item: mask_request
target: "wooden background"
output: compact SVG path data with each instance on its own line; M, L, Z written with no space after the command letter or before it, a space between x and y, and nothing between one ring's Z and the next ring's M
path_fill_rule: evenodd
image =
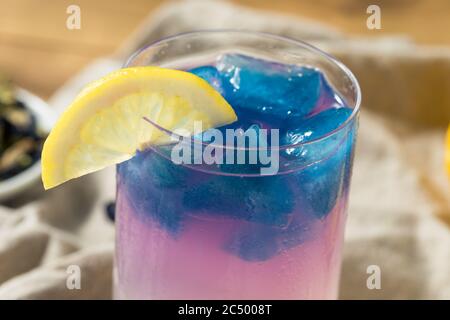
M0 71L9 74L16 83L46 98L66 80L84 65L94 58L114 52L118 46L138 25L148 14L163 2L172 0L0 0ZM370 36L385 35L395 33L405 33L418 42L426 44L450 45L450 0L291 0L229 0L242 5L316 19L337 27L352 34L364 34ZM381 7L382 17L382 30L371 31L366 28L366 7L371 4L377 4ZM78 4L81 8L82 30L70 30L66 29L67 7L71 4Z

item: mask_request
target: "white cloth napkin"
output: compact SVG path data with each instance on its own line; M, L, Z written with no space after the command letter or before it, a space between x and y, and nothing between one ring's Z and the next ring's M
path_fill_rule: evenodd
M305 19L297 19L235 6L221 1L185 1L166 5L149 17L113 57L97 60L64 85L49 101L58 111L62 111L85 83L121 66L126 56L144 44L167 35L196 29L233 27L270 32L308 41L338 56L353 70L361 83L363 91L363 104L350 199L341 284L340 297L346 299L450 299L450 186L443 168L444 127L450 120L450 54L448 49L419 47L402 37L374 39L349 38L333 28ZM111 299L114 226L105 218L104 209L106 203L114 199L114 167L69 183L44 193L40 186L12 203L16 208L0 207L0 299ZM381 269L381 289L367 289L368 268L373 264ZM79 266L81 273L81 289L69 289L67 285L74 265Z

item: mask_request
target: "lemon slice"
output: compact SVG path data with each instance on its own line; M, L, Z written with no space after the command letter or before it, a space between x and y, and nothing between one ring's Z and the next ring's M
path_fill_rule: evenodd
M45 189L54 187L66 181L130 159L139 150L150 144L158 145L167 142L167 136L144 120L144 116L168 130L184 129L192 133L194 121L201 121L203 130L231 123L237 120L235 112L220 94L204 80L188 72L154 67L137 67L118 70L86 86L59 119L45 142L42 153L42 178Z

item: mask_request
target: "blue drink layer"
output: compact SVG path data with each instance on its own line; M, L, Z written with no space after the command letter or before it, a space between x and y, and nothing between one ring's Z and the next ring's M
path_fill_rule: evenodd
M324 220L347 189L350 173L355 124L351 124L349 128L331 137L312 144L280 149L280 165L300 164L301 169L272 176L228 176L229 173L243 172L251 174L259 173L260 164L221 164L218 169L225 175L197 171L174 163L152 150L138 153L133 159L118 165L119 188L124 188L135 211L144 219L155 221L174 237L182 241L183 226L193 221L191 217L226 218L242 221L241 227L237 228L223 245L223 249L245 260L254 261L266 260L288 249L299 245L310 237L309 224ZM239 120L218 130L233 129L253 130L268 129L280 129L280 145L285 146L306 142L323 136L339 127L353 113L333 90L321 72L312 68L280 64L236 54L229 54L219 57L215 63L189 70L207 81L218 90L233 107Z

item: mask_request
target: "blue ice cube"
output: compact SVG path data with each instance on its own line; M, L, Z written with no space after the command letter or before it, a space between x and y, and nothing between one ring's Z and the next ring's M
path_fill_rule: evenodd
M219 92L222 94L228 89L229 85L226 84L228 83L223 83L219 71L213 66L202 66L192 69L188 70L188 72L190 72L198 76L206 81Z
M188 179L185 177L186 170L181 167L176 165L152 151L147 151L143 152L139 152L131 159L118 165L118 178L128 196L130 203L140 216L146 219L150 218L155 220L160 226L165 228L169 232L175 235L180 230L182 221L181 191Z
M231 235L229 240L225 243L225 250L247 261L262 261L267 260L278 254L301 244L312 235L307 227L308 224L307 217L301 216L297 216L291 221L287 227L279 228L280 227L261 224L252 224L244 225Z
M290 145L302 143L313 140L333 131L348 119L352 112L352 109L344 107L339 108L331 108L323 111L315 115L303 120L296 120L288 121L285 132L281 138L280 145ZM317 144L317 148L314 148L313 144L305 146L305 148L295 148L286 149L286 156L291 156L295 157L302 156L306 148L311 148L310 153L314 151L322 153L321 150L327 150L329 149L327 144L334 143L340 139L326 139Z
M224 176L217 176L208 181L192 187L185 191L183 201L185 208L207 214L218 214L248 221L256 222L264 224L280 226L287 224L294 205L294 200L293 195L289 187L281 177L260 177L248 178Z
M282 226L286 225L292 212L294 205L294 197L292 192L284 177L272 176L266 176L268 177L254 178L247 178L248 182L248 187L245 199L244 197L245 208L251 221L277 226Z
M343 185L344 166L345 162L343 161L334 161L329 159L302 170L297 176L298 186L300 190L299 197L298 197L304 212L312 215L320 219L326 217L334 207L340 195ZM333 165L327 162L333 162Z
M271 228L265 225L252 224L244 227L231 236L229 241L225 245L225 250L247 261L265 261L276 255L279 251L278 241L276 232Z
M241 109L255 111L262 115L284 119L295 117L302 117L311 112L316 105L320 96L323 79L321 73L314 69L300 66L279 64L238 54L226 54L219 58L216 65L221 75L223 84L228 84L223 93L229 103Z
M319 218L323 218L327 216L335 206L343 191L348 186L348 182L351 172L352 147L345 144L341 144L340 149L335 151L330 157L319 162L305 169L298 177L300 189L304 192L303 194L308 203L312 213Z
M138 152L133 158L118 166L119 172L121 176L125 176L126 180L143 182L143 185L139 185L136 187L141 187L144 185L153 185L156 187L166 187L175 188L185 186L187 170L183 166L175 164L170 160L151 150L149 150L142 152Z
M164 188L179 188L185 186L187 179L187 169L181 165L175 164L171 160L164 157L155 152L149 152L145 160L145 173L146 179L151 179L151 183L152 183L156 186Z
M234 145L229 145L229 147L233 147L234 156L233 157L233 163L228 163L224 153L224 160L220 167L221 171L229 173L235 173L258 174L263 166L260 162L260 157L258 148L267 147L267 143L264 138L260 134L261 126L257 124L242 124L236 134L243 140L245 144L241 146ZM238 153L242 159L238 163ZM243 148L240 151L237 147ZM221 130L226 134L225 133L225 129ZM260 152L266 152L265 150Z
M299 200L303 209L318 218L324 218L334 207L345 182L345 177L349 175L349 164L353 143L353 129L351 123L350 127L319 141L294 148L289 148L283 151L282 156L288 158L291 162L298 161L298 166L309 165L296 174L299 190ZM280 142L284 145L302 143L315 139L333 131L349 118L353 109L343 107L328 109L299 122L289 123L292 129L288 129Z
M281 135L280 144L285 146L300 144L299 146L285 148L281 151L280 156L287 160L282 163L286 163L292 168L298 168L307 166L327 158L336 153L343 157L349 152L351 146L346 143L351 132L353 124L349 124L349 126L322 139L308 144L303 144L321 137L331 132L340 126L348 117L351 113L351 109L347 108L333 108L324 111L300 122L295 122L295 126L289 126L293 129L287 129Z
M326 139L316 142L312 146L306 147L311 152L319 155L317 158L318 162L313 163L297 172L295 176L297 180L297 184L300 190L298 200L303 208L317 218L323 218L328 215L335 205L345 187L348 186L351 173L351 163L353 155L355 125L353 123L335 138L331 139ZM310 163L310 159L304 160Z
M144 202L143 204L145 212L152 212L151 217L157 221L161 227L165 228L168 232L175 236L178 235L182 227L182 213L181 196L178 191L167 192L163 192L156 192L150 197L152 198L151 202Z

